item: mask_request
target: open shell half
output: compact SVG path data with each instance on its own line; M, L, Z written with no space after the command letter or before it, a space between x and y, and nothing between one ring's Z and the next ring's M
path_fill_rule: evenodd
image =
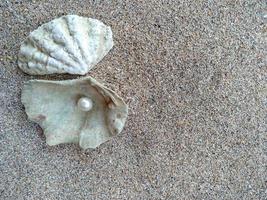
M114 92L101 84L91 77L82 78L82 79L58 81L32 80L25 83L22 93L22 103L24 104L26 112L30 120L38 123L42 128L46 137L47 145L55 145L63 143L77 143L84 149L91 148L95 148L115 135L121 132L124 126L128 113L128 108L122 99Z

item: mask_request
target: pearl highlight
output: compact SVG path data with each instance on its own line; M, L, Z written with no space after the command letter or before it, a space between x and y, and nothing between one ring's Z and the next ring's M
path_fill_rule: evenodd
M92 109L93 105L93 103L91 99L87 97L83 97L79 99L77 105L80 110L85 111L90 111Z

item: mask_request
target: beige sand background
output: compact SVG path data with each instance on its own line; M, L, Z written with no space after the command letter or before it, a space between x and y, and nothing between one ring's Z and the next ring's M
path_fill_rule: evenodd
M266 36L267 8L266 1L257 0L199 1L176 0L170 1L139 1L27 0L1 0L0 5L0 199L6 200L111 199L142 199L146 200L169 199L266 199L267 175L266 171L267 131L266 121L267 107L267 86ZM30 79L57 79L76 78L72 76L28 76L18 69L16 61L20 44L28 34L42 24L65 14L75 14L99 19L112 27L115 43L114 48L96 67L90 74L116 91L124 98L130 107L128 121L122 133L117 137L94 150L81 151L77 145L61 145L49 148L45 143L45 139L38 125L28 120L20 100L21 89L24 82Z

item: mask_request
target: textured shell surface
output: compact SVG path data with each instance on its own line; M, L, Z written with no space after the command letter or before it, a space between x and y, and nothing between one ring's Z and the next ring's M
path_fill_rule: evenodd
M77 143L84 149L97 147L122 131L128 114L128 107L121 98L114 92L101 84L91 77L89 76L84 78L71 80L57 81L33 80L26 82L22 91L22 103L24 104L26 112L30 120L38 123L42 128L46 137L46 141L48 145L57 145L63 143ZM85 101L89 101L90 109L79 109L79 99Z
M30 34L22 44L20 50L18 58L18 65L26 73L34 75L40 75L58 73L64 73L84 75L106 55L113 46L112 32L110 27L98 20L74 15L66 15L44 24L32 32Z

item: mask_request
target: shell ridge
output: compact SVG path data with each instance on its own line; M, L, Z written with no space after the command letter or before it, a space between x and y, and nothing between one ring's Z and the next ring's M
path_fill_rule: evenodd
M104 56L103 57L103 52L106 48L105 43L105 34L107 31L106 27L104 30L106 30L101 32L100 31L98 38L99 36L99 41L100 41L99 43L97 52L100 56L98 61L100 61Z
M21 49L21 55L25 58L29 58L29 60L33 60L33 58L35 54L38 50L39 49L34 48L35 51L34 52L29 54L29 53L25 48L23 49ZM28 68L32 68L30 65L31 62L27 62L29 63L26 63L27 67ZM21 58L20 56L19 60L23 60L22 56ZM36 71L37 68L32 70ZM37 66L37 62L36 65Z
M82 55L86 61L87 65L91 68L90 66L92 63L92 61L88 58L91 56L88 50L88 47L86 43L83 43L83 41L80 41L82 40L77 38L77 39L76 43L77 42L80 49L81 49ZM83 35L85 36L88 43L90 43L90 35L85 33ZM90 31L92 27L90 26L90 22L88 19L88 31Z
M75 42L74 38L73 37L71 29L70 30L69 18L68 16L64 16L63 18L62 16L62 19L65 24L67 33L70 41L68 42L71 42L74 47L75 45L75 49L80 51L75 51L74 48L66 48L66 51L68 51L70 55L71 56L79 63L79 67L81 65L87 64L82 60L85 59L81 53L79 52L81 51L78 46ZM79 55L76 54L78 53Z
M99 60L98 56L99 58L98 49L98 44L96 43L95 42L91 50L91 55L93 55L95 59L93 60L95 60L94 64L98 63L101 58ZM93 26L92 27L92 31L90 33L94 36L92 37L98 38L98 41L101 42L101 39L99 39L98 35L96 30L98 30L99 24L95 23L94 22L93 20L92 23L93 24L95 25Z
M83 67L87 67L88 63L84 62L85 59L85 61L87 60L82 49L79 41L77 37L77 32L75 30L76 27L75 26L72 22L76 19L75 18L71 18L71 16L69 17L64 18L66 23L67 23L68 30L71 37L73 41L73 44L75 44L80 55L82 59L81 61L80 59L80 63Z
M51 26L56 23L54 23L43 27L43 30L47 33L48 37L49 38L43 39L46 40L50 39L57 48L51 51L51 52L49 55L57 60L64 63L67 66L73 68L76 66L79 66L80 62L80 59L75 57L73 54L75 54L74 52L70 52L70 48L67 48L68 42L66 38L63 33L61 33L61 29L57 30L59 29L55 26ZM56 39L52 36L57 34L61 34L61 38L62 37L64 37L64 41L59 41L59 38ZM59 52L65 52L67 56L66 55L64 60L62 57L63 57L62 53L60 57ZM55 53L56 53L57 57L51 55ZM64 45L64 48L61 48L60 45ZM50 34L49 31L50 31L55 34ZM62 51L57 51L58 48L60 50ZM71 59L69 60L65 59L67 58Z
M36 48L33 46L35 50L31 55L30 60L34 61L36 67L36 71L34 72L39 72L41 69L42 65L40 65L40 63L44 65L43 66L47 69L45 70L49 70L47 68L48 57L49 59L48 55L47 55L41 51L37 48ZM44 59L41 59L40 55L42 55L42 58ZM28 67L30 68L29 64L28 62ZM39 53L39 57L38 55ZM36 62L37 61L39 62Z
M47 68L49 65L53 68L57 67L58 68L63 68L62 65L62 64L68 67L70 67L69 63L65 63L67 62L63 59L61 59L59 58L54 56L53 53L54 52L56 51L54 50L50 52L45 49L47 48L42 48L41 44L39 43L39 39L34 37L29 37L29 41L31 41L35 48L36 48L41 52L47 55L48 59L47 64L48 64ZM46 43L45 45L47 45Z
M94 59L95 59L94 56L95 55L91 52L90 51L91 45L90 45L92 38L91 39L90 34L93 30L93 22L91 18L89 18L88 20L87 18L88 28L88 33L87 31L86 35L88 38L87 50L86 52L88 59L87 57L87 61L89 64L90 65L92 64ZM91 58L91 59L88 58L92 57Z
M80 41L78 35L79 33L76 31L75 30L76 26L75 23L71 23L73 22L75 18L72 19L72 21L69 21L70 19L68 18L68 24L69 26L68 27L71 34L72 32L73 40L76 43L77 47L78 51L79 49L79 53L82 58L83 60L82 61L82 64L88 65L89 63L86 62L87 61L87 59L81 46L81 42L82 42L84 41ZM85 61L84 63L84 61L83 61L84 59Z

